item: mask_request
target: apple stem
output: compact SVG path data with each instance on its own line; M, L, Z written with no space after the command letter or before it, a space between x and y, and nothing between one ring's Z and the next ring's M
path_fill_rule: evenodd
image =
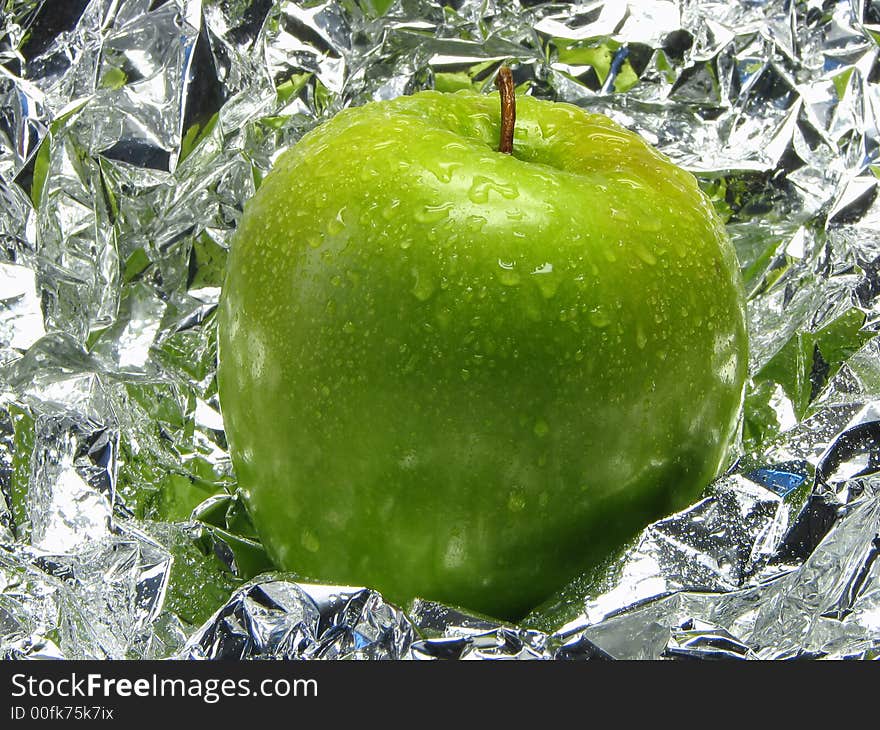
M513 140L516 117L516 109L513 76L508 66L502 66L496 76L495 83L499 90L501 103L501 124L499 152L507 154L511 154L513 150Z

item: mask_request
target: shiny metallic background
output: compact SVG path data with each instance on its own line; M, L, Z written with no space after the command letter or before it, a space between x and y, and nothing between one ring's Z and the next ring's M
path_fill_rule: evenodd
M867 0L656 0L562 3L396 0L341 0L333 2L250 0L10 0L0 18L0 657L135 658L191 657L438 658L880 657L880 352L880 205L877 201L880 3ZM652 525L604 569L575 583L537 628L501 627L429 602L398 609L367 589L301 585L271 569L236 494L217 401L214 318L229 238L244 203L280 151L340 108L428 87L488 89L504 61L534 96L568 101L613 116L695 174L725 220L742 265L748 292L752 353L739 457L692 508Z

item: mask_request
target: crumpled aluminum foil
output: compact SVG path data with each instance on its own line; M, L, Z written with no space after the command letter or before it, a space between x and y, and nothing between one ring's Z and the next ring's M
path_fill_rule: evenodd
M7 658L294 658L531 659L880 657L880 204L877 200L880 3L860 0L732 2L721 0L653 0L568 3L400 0L166 0L11 0L0 14L0 656ZM396 608L368 588L308 585L273 570L237 497L217 400L214 318L229 239L245 201L281 150L341 108L431 87L489 89L502 62L529 93L601 111L639 133L696 175L726 221L747 281L752 348L741 448L735 461L693 507L653 524L608 564L575 582L520 626L502 625L424 600Z

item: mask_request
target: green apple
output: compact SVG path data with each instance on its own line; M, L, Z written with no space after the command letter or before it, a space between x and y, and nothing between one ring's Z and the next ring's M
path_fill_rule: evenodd
M613 121L572 106L519 97L512 155L498 151L501 113L498 94L424 92L340 112L282 155L246 208L232 244L219 317L221 402L234 466L255 525L275 564L308 579L373 587L398 604L419 596L514 620L631 537L645 524L692 501L724 464L741 408L747 351L744 300L737 261L721 223L693 177Z

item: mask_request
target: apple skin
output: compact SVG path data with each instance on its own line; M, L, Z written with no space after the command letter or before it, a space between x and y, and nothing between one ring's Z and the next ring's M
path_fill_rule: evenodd
M282 155L246 208L233 241L219 315L219 387L230 448L242 493L264 545L278 566L311 580L370 586L400 604L418 595L512 621L625 542L646 524L692 502L723 465L736 430L746 374L747 342L742 284L735 255L718 218L693 177L616 123L569 105L519 97L513 155L497 153L500 118L498 94L427 92L343 111Z

